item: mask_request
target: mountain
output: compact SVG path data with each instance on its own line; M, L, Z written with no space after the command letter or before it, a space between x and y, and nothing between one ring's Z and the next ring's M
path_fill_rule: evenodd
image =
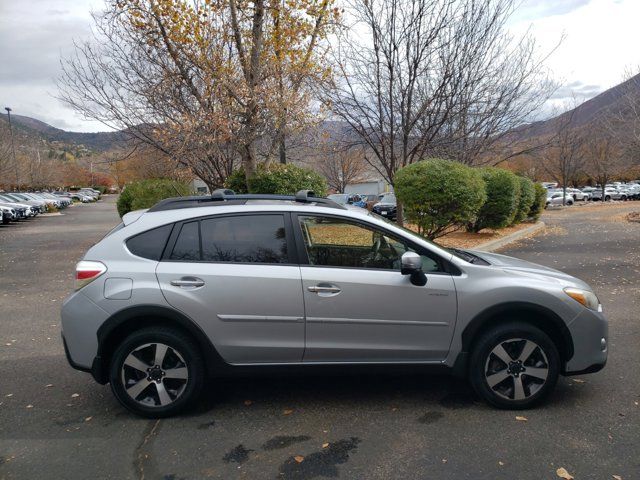
M515 129L521 139L525 139L549 135L555 133L560 125L566 124L570 120L571 126L579 128L595 124L604 119L609 112L618 113L628 109L628 97L640 98L640 73L630 79L615 86L586 101L574 108L548 120L537 122Z
M81 147L94 152L101 152L110 150L122 142L126 140L126 135L122 131L110 132L72 132L59 129L39 120L25 116L12 114L11 119L15 134L28 138L35 139L39 139L49 144L56 144L66 146ZM1 115L0 120L3 124L2 127L6 129L8 121L7 115Z

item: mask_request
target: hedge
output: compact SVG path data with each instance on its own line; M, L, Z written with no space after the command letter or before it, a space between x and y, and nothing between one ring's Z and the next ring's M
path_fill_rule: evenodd
M512 224L520 223L529 218L529 213L536 198L534 183L529 179L525 177L518 177L520 184L520 193L516 210Z
M128 212L140 209L149 208L159 201L166 198L190 195L192 191L190 187L187 183L168 179L148 179L129 183L120 195L117 202L118 213L122 217Z
M492 167L481 168L481 174L484 181L486 193L486 200L478 212L474 220L468 224L467 231L478 232L485 228L497 229L506 227L512 223L517 213L520 185L518 177L508 170Z
M546 188L539 183L534 183L534 200L527 215L530 219L534 221L538 220L544 210L546 203L548 192Z
M418 227L419 233L430 239L434 239L445 234L452 228L467 224L475 218L486 199L485 186L479 170L470 168L460 163L438 159L431 159L418 162L400 169L395 175L394 187L398 200L403 203L407 219Z
M290 164L271 163L268 167L263 164L258 166L256 174L249 179L249 192L247 192L247 183L244 169L240 168L234 171L227 179L224 186L238 193L250 193L292 195L303 189L312 190L316 196L324 197L327 193L328 187L325 178L313 170Z

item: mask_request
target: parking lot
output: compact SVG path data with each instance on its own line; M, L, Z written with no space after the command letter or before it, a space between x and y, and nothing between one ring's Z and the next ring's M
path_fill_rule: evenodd
M542 216L547 226L546 232L501 252L565 271L589 282L598 294L610 320L610 354L608 366L598 374L562 379L550 401L538 409L521 412L498 411L475 399L466 383L446 377L377 374L373 369L370 376L292 377L223 380L212 383L195 413L159 421L136 418L120 407L107 386L97 385L89 375L71 369L65 360L60 335L59 310L62 300L72 290L74 265L87 248L118 222L114 196L92 205L78 205L60 215L0 227L0 479L197 479L201 478L294 479L555 479L557 468L564 468L577 479L640 479L640 224L625 221L626 213L640 208L636 201L548 211Z

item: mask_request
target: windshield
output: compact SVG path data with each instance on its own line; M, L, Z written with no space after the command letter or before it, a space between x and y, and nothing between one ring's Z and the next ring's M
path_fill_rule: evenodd
M395 194L384 194L380 200L380 203L384 203L395 204L397 203L396 200Z

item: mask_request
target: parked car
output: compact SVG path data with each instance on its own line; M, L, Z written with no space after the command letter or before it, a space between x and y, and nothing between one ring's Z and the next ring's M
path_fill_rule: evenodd
M573 196L569 195L564 196L562 192L557 192L555 193L551 193L547 198L546 203L546 207L550 206L567 205L573 205L574 201ZM563 196L565 200L563 203Z
M2 213L2 224L7 224L13 221L17 220L17 215L16 210L11 207L4 205L0 202L0 210Z
M28 218L36 215L29 205L12 202L6 202L0 199L0 206L9 207L13 210L15 214L13 220L20 220Z
M566 191L567 195L570 195L573 199L575 201L587 201L589 198L589 193L575 188L568 188Z
M127 213L120 224L90 249L76 267L77 290L62 305L63 344L71 366L91 373L99 383L109 383L117 399L131 411L146 417L166 417L191 406L212 378L224 374L264 373L265 367L313 369L318 366L362 365L369 369L381 364L429 367L467 376L477 393L496 408L524 409L539 403L554 389L558 376L594 372L603 368L607 360L608 324L597 296L588 284L560 271L502 255L440 247L369 212L311 196L305 191L293 196L251 195L226 195L216 192L207 200L201 196L166 199L149 209Z
M368 194L366 195L361 195L361 199L366 202L366 206L367 210L371 211L373 207L379 200L379 196L375 194Z
M0 201L19 204L26 205L30 206L35 214L44 212L46 209L44 202L40 201L36 201L27 197L18 194L12 193L2 193L0 196Z
M355 194L347 194L342 193L338 194L332 194L327 197L331 200L341 205L351 205L362 208L366 208L366 202L359 195Z
M605 188L604 195L604 201L617 200L627 200L627 195L624 193L614 188ZM595 201L603 201L603 194L602 189L596 189L591 195L591 199Z
M394 221L396 220L397 214L397 201L394 193L387 193L379 196L379 201L372 208L372 212Z

